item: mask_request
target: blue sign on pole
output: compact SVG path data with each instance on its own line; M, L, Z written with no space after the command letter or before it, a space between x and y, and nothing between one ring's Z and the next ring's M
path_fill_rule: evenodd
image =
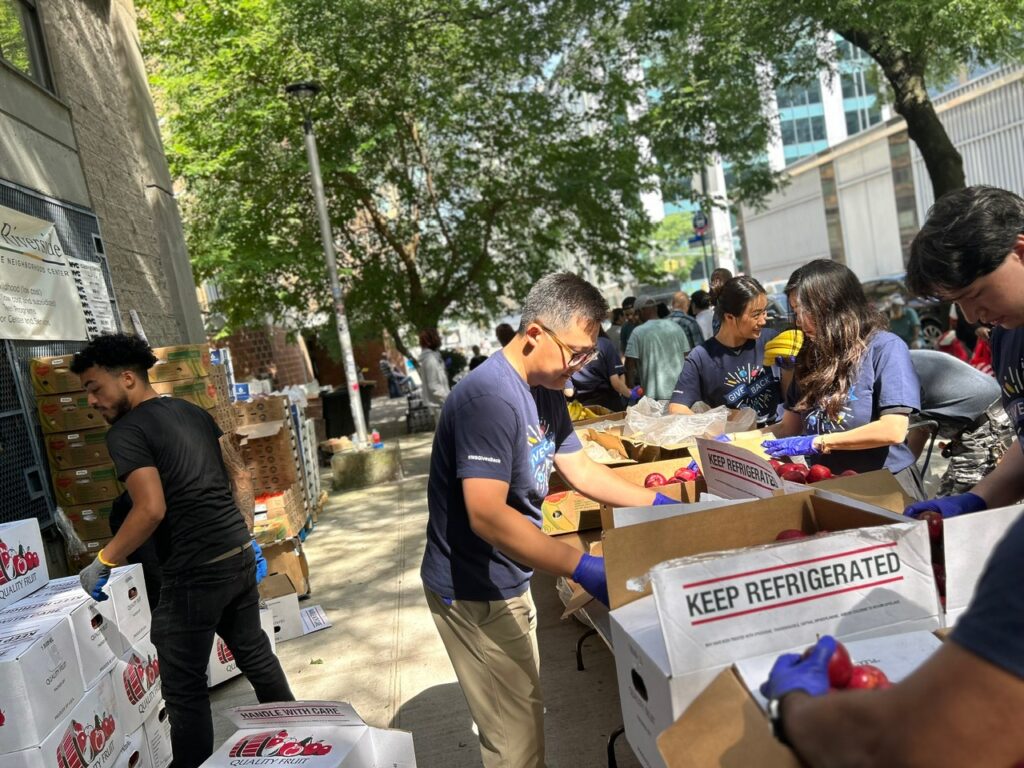
M688 244L695 245L702 244L705 238L701 235L697 235L688 239Z

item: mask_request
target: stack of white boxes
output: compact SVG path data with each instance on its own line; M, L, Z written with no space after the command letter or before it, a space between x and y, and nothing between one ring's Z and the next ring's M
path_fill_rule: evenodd
M169 728L162 707L159 672L155 651L149 641L150 611L140 566L116 568L106 589L111 598L99 604L83 593L77 576L50 581L48 577L38 522L30 520L0 525L0 763L7 768L165 768L170 762Z

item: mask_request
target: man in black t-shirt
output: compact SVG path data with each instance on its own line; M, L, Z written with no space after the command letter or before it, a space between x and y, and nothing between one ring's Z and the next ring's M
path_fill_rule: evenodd
M169 716L175 768L196 768L213 753L213 727L205 674L215 632L222 637L262 702L294 700L285 676L260 625L255 555L247 526L233 498L220 440L222 433L208 412L184 400L159 397L149 384L147 371L157 361L148 345L136 336L112 334L98 337L74 357L71 368L80 378L90 403L112 426L105 439L119 478L126 486L133 506L118 531L80 576L84 589L97 600L107 599L102 590L114 565L122 563L152 536L162 572L160 599L152 618L151 637L160 661L163 694Z
M805 765L967 766L1012 766L1024 759L1024 605L1024 520L1023 516L1014 523L991 553L968 607L941 648L912 674L890 689L830 696L827 670L835 640L823 636L810 654L780 656L761 691L767 696L776 734L791 745ZM1010 192L989 187L972 187L948 193L937 201L912 245L906 283L918 295L936 296L959 303L968 321L997 326L993 336L994 361L1004 406L1018 432L1018 443L1010 447L997 467L968 493L914 503L905 512L912 517L931 509L945 518L1013 504L1024 496L1024 365L1024 199Z

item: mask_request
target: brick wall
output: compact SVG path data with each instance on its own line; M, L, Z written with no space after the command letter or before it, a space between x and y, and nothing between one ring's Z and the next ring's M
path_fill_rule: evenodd
M257 378L271 366L276 366L276 383L279 388L304 384L315 378L304 339L299 334L295 341L289 341L287 332L281 328L255 328L241 330L224 339L220 346L230 347L235 378L240 381Z
M342 386L347 382L343 362L333 360L327 350L317 342L314 336L306 340L310 358L318 381L323 385ZM359 342L353 350L357 368L365 378L374 381L379 381L379 358L384 349L383 341L377 339ZM374 391L374 395L387 394L387 382L379 382Z

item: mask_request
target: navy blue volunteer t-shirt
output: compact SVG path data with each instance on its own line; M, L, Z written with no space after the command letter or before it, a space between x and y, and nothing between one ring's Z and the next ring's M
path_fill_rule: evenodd
M907 345L896 335L887 331L877 331L871 337L846 398L845 404L834 420L818 407L800 413L803 434L824 434L847 431L877 421L882 415L894 413L910 414L920 410L920 384L912 363ZM836 451L830 454L807 456L808 464L824 464L835 473L851 469L860 473L886 468L895 474L914 463L913 454L904 442L896 445L869 449ZM792 411L801 396L795 379L786 396L786 408Z
M622 375L624 370L621 358L617 349L613 342L608 337L598 336L597 347L600 353L599 357L572 376L572 381L577 395L585 395L593 392L612 389L609 378L614 375Z
M1011 330L997 327L992 330L990 340L992 351L993 370L1000 387L1002 405L1014 427L1022 448L1024 450L1024 328Z
M548 491L548 480L556 453L569 454L582 448L573 430L562 392L527 385L499 350L460 382L444 403L433 445L428 486L429 520L421 577L427 588L444 598L483 601L508 599L525 593L533 571L509 558L474 533L470 528L461 481L468 478L498 479L510 484L506 503L540 527L542 522L541 505Z
M778 334L773 331L763 330L760 336L735 349L725 346L715 338L708 339L687 356L670 401L690 407L700 400L713 407L724 406L731 408L749 407L757 412L759 425L777 421L781 395L779 382L771 368L763 365L765 344Z

